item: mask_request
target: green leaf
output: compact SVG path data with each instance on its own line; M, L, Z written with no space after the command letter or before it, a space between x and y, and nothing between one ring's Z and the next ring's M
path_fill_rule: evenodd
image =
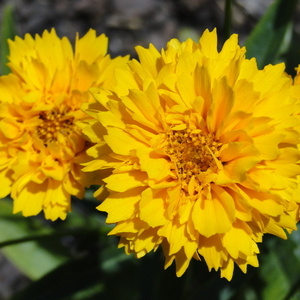
M21 243L0 249L9 260L10 260L25 274L32 279L36 279L39 278L62 263L66 258L50 251L40 246L39 242L34 241L30 242ZM17 215L12 215L12 206L11 202L1 198L0 203L0 243L6 242L7 240L12 241L15 239L22 239L38 234L35 232L39 229L38 233L46 232L40 228L46 227L38 224L37 219L27 218L21 217Z
M28 288L16 295L10 300L33 299L37 300L39 299L43 300L50 299L60 299L76 293L76 292L85 290L85 288L90 287L92 284L101 279L101 274L98 265L98 259L97 255L89 255L77 260L73 260L62 265L39 280L30 285Z
M290 45L286 52L284 53L282 57L286 64L286 69L287 73L293 76L297 75L296 74L295 68L300 64L300 35L294 28L293 31Z
M261 68L270 63L278 63L280 60L280 56L285 52L289 45L291 39L292 29L292 23L293 15L296 9L297 0L276 0L270 7L254 29L246 41L245 45L247 50L246 54L248 58L256 57L258 65Z
M0 74L3 75L10 73L10 69L6 65L8 61L7 57L9 53L8 40L8 39L12 39L16 34L16 29L14 17L14 10L12 6L10 5L6 5L3 11L2 16L2 20L0 34Z
M265 240L263 245L267 248L261 256L261 260L259 269L260 277L264 283L262 291L261 299L266 300L270 300L277 299L275 300L298 299L295 296L299 288L300 276L299 272L300 268L299 248L299 244L295 243L295 239L291 237L287 240L282 240L272 237ZM295 232L291 235L299 235L299 232Z
M89 202L73 200L73 211L68 216L67 221L48 222L43 217L35 216L25 218L19 214L16 215L12 214L12 199L0 199L0 247L5 256L25 274L32 279L37 279L44 275L72 257L74 253L84 253L94 246L112 227L105 224L105 216L96 210L95 207L98 203L89 204Z
M25 289L14 296L10 300L22 300L33 299L37 300L68 299L126 299L130 300L135 299L135 289L136 275L135 260L120 251L108 260L104 260L100 250L96 249L95 250L78 259L73 259L54 270L32 284Z

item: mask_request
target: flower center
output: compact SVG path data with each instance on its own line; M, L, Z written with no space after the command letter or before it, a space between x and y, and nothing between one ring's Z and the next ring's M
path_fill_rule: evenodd
M221 163L217 158L222 144L216 141L213 134L204 134L198 129L195 130L185 129L186 130L172 131L167 132L167 145L165 149L171 160L175 166L175 170L179 179L181 182L182 189L189 194L194 194L198 190L197 186L201 186L203 183L205 175L215 173L218 171Z
M61 113L58 109L54 109L50 111L41 112L39 115L39 119L43 122L37 127L37 133L39 137L43 142L46 147L50 143L58 141L58 135L61 134L64 136L70 135L74 130L74 117L68 114L69 110L67 109L62 112Z

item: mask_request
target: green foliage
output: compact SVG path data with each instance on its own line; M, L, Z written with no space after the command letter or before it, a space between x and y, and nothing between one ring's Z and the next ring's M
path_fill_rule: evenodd
M116 250L116 239L98 235L93 235L94 243L98 240L99 246L92 249L86 248L84 255L69 260L36 281L27 288L14 296L11 300L22 300L33 299L37 300L58 299L107 299L136 300L140 299L159 300L172 299L177 300L196 300L200 299L211 300L285 300L289 299L294 300L299 299L300 266L299 233L295 232L289 240L281 240L275 237L267 237L265 241L261 246L260 267L256 268L249 267L248 273L244 274L237 269L231 282L220 278L217 272L208 272L205 262L193 261L186 273L180 278L176 278L174 266L163 271L163 255L159 252L150 254L139 260L124 254L122 250Z
M4 8L2 16L2 21L0 29L0 74L3 75L7 74L11 71L10 70L7 66L7 57L9 53L8 43L7 41L8 39L12 39L16 34L16 28L14 18L14 11L13 6L7 4Z
M259 22L246 41L245 45L247 50L247 57L250 58L255 57L260 68L261 68L270 63L276 63L283 61L282 56L287 50L290 47L292 32L293 15L296 9L297 0L276 0Z
M265 288L263 289L262 294L263 299L267 300L280 299L286 299L286 296L292 292L292 289L291 289L300 278L299 269L300 271L300 263L299 258L294 253L296 246L291 239L289 242L283 241L278 241L274 239L269 239L271 240L266 241L267 253L262 256L260 272L262 279L263 279ZM289 254L289 258L286 257L287 253Z
M44 234L48 234L48 230L45 230L43 224L36 219L25 219L20 216L12 216L12 208L11 201L6 201L9 199L1 199L0 204L1 208L0 213L0 248L2 246L11 244L11 246L2 249L1 251L23 271L26 275L32 279L37 279L64 261L63 257L57 253L51 253L48 249L41 246L38 242L38 240L34 240L34 236ZM28 237L33 241L24 243L23 244L23 239Z

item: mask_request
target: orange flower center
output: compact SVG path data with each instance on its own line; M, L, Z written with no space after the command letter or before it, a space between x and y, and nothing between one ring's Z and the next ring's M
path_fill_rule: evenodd
M37 127L37 133L39 137L43 142L46 147L49 143L56 142L59 134L66 136L70 135L74 130L74 117L68 114L69 110L67 109L62 112L61 113L58 109L54 109L50 111L41 112L39 115L39 119L43 122Z
M220 163L217 158L222 144L216 141L213 134L203 134L201 130L197 130L184 129L186 130L174 131L169 131L167 134L167 145L165 149L171 160L175 166L175 170L184 190L188 191L188 187L191 181L196 185L201 185L203 180L203 173L205 172L212 171L209 173L214 173L219 170L218 166Z

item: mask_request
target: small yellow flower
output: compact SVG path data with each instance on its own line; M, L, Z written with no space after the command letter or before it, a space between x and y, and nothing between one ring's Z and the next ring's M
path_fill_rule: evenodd
M140 62L133 60L129 63L130 70L116 70L116 86L108 91L92 90L100 110L95 114L95 105L85 105L85 111L97 115L92 127L87 127L86 133L98 143L87 151L94 159L86 165L85 171L104 170L111 172L104 180L110 194L98 208L108 213L107 222L117 224L110 233L121 237L119 247L125 247L126 253L133 253L139 258L162 245L167 267L175 260L178 277L184 273L192 258L204 259L209 269L221 270L221 276L231 280L235 263L246 273L247 265L258 266L257 255L259 251L257 243L261 242L263 234L269 233L286 239L286 231L295 230L298 218L299 188L297 177L300 173L299 132L293 129L299 124L294 100L288 96L292 80L284 73L284 64L270 65L258 71L255 59L245 59L245 49L238 46L237 35L232 35L225 43L221 51L217 52L217 36L215 31L204 33L197 44L190 39L182 43L173 38L160 53L152 44L148 49L136 47Z
M76 37L74 50L67 37L59 38L54 29L50 32L44 31L42 36L36 35L34 39L29 33L22 39L18 37L13 41L9 41L10 51L9 64L12 74L0 77L0 176L1 184L0 197L4 197L10 194L14 201L14 213L22 212L24 216L36 215L43 210L47 219L54 220L58 218L64 219L71 208L70 201L71 196L82 198L84 194L84 187L90 185L95 174L89 174L83 173L80 163L86 161L85 149L91 144L84 139L83 135L75 123L80 121L85 122L89 117L80 110L82 103L91 101L92 97L88 91L90 87L100 87L107 88L114 83L113 71L115 67L127 67L128 57L111 59L107 52L108 38L104 35L96 36L96 32L92 29L82 38Z

